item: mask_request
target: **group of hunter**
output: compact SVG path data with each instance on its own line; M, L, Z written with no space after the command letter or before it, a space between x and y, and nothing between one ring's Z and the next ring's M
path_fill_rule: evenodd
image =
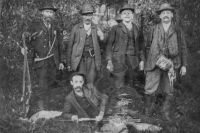
M162 90L166 95L166 96L163 106L162 115L169 121L169 110L174 97L173 96L174 89L173 87L173 83L177 76L186 74L187 60L187 49L184 35L181 28L176 26L172 20L175 10L170 4L166 3L162 4L156 12L161 20L159 23L151 27L146 44L140 42L139 37L140 36L139 29L133 22L135 9L126 3L119 11L121 21L117 21L118 23L111 27L108 35L106 36L99 25L95 24L92 22L94 10L91 4L87 2L83 4L80 14L82 15L82 22L78 23L72 28L68 43L66 45L67 49L66 54L63 53L62 38L60 30L53 22L54 17L57 9L50 5L47 5L40 9L42 16L41 22L34 23L26 34L29 36L28 51L31 51L35 70L37 76L38 86L36 93L38 100L38 106L39 110L47 109L50 95L55 83L56 69L62 70L66 68L69 71L76 71L71 76L70 80L73 90L66 96L65 101L63 116L76 121L81 117L96 117L97 122L98 121L102 120L105 112L105 107L108 97L106 94L102 94L96 89L95 85L102 66L102 61L106 61L106 67L114 78L115 87L119 89L125 86L133 87L137 82L137 78L138 71L144 71L145 75L145 114L150 116L153 99L160 83L163 82ZM106 51L101 50L100 44L106 44ZM66 61L64 60L64 56L66 56Z

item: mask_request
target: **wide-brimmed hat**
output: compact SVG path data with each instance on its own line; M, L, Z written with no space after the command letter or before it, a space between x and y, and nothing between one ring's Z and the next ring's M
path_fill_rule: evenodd
M49 4L45 4L42 8L39 8L40 11L47 10L53 10L55 13L58 9L53 6L54 5Z
M160 8L155 12L158 14L159 14L163 11L168 10L173 11L171 12L175 11L175 8L173 7L168 3L165 3L161 4Z
M81 15L88 14L93 14L95 12L93 7L92 6L89 2L85 2L82 7L82 8L80 12Z
M135 9L129 5L128 4L124 4L124 6L120 9L120 13L125 10L131 10L133 13Z

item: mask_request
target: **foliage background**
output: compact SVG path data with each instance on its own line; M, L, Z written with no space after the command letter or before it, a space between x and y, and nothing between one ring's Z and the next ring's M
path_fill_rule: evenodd
M74 25L80 21L80 16L78 13L84 0L0 0L0 131L3 133L17 133L30 132L31 124L19 122L18 118L20 114L22 106L20 102L20 98L22 89L23 57L19 49L22 47L22 42L21 35L29 26L31 22L40 20L41 15L38 10L44 3L51 2L57 7L59 8L56 18L56 22L63 31L67 31L63 34L69 33L73 25ZM106 0L110 4L128 2L136 6L137 10L138 25L144 27L144 35L146 35L149 26L158 21L155 11L162 2L169 2L177 8L175 20L184 30L188 47L189 56L188 57L189 65L187 68L188 72L187 76L180 78L176 87L176 99L174 108L172 109L176 115L177 119L176 125L177 125L179 131L187 133L200 132L198 125L200 124L200 92L199 88L200 84L200 68L199 70L200 63L199 58L200 50L200 46L199 44L200 40L199 36L200 32L200 7L200 0L125 0ZM48 132L58 131L62 132L58 125L50 127L48 123L46 123L41 126L35 128L34 132ZM77 128L76 132L82 131L83 127ZM100 1L88 0L95 4ZM66 126L61 125L62 128L67 129ZM63 46L66 44L64 41ZM32 76L34 82L34 75L33 77Z

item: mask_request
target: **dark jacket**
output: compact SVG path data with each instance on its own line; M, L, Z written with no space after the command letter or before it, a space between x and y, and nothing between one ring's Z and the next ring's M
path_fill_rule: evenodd
M112 27L111 31L109 33L107 44L106 52L107 54L106 58L107 60L111 60L115 59L120 63L126 62L125 61L125 57L126 49L128 42L128 33L127 29L123 23L119 23L118 25ZM132 63L132 65L135 65L131 67L135 68L139 65L139 61L145 61L144 50L143 44L139 44L139 34L137 26L134 24L133 24L132 28L133 26L134 43L136 45L134 46L135 50L135 54L134 52L133 55L135 62Z
M167 40L166 40L169 53L168 58L170 58L173 62L175 66L176 69L180 67L181 66L187 66L187 48L184 35L182 29L177 27L173 24L171 24L168 31L168 36ZM151 29L150 34L148 38L148 45L146 45L150 48L149 51L148 56L145 68L146 71L150 71L154 69L156 64L156 62L161 54L163 54L164 44L163 37L164 39L164 30L161 22L160 24L154 25Z
M66 97L65 99L63 115L65 118L70 119L72 115L78 115L80 117L85 117L89 118L88 114L83 110L77 101L75 97L75 95L73 89ZM89 90L88 88L84 86L83 89L85 96L91 105L95 108L100 111L105 112L105 107L107 103L108 96L99 92L95 87L91 87Z
M49 37L50 39L51 41L51 46L54 40L55 40L55 42L53 48L51 52L51 54L54 54L54 61L57 67L59 66L59 64L63 62L62 44L62 41L59 29L53 24L51 24L50 32L51 31L50 38L49 36L49 34L48 30L43 21L35 23L30 27L29 31L31 34L31 41L29 42L28 49L32 51L33 61L36 57L38 58L42 58L46 57L48 53L50 48L49 46ZM34 67L37 68L42 67L44 63L44 59L43 61L34 62Z
M79 64L82 57L84 47L86 38L87 32L84 28L83 22L81 22L73 27L71 32L68 46L67 53L67 65L72 67L71 68L71 69L76 70ZM97 34L97 26L93 24L92 23L91 33L93 42L95 57L95 62L97 70L99 70L101 66L101 55L99 43L98 41L99 41Z

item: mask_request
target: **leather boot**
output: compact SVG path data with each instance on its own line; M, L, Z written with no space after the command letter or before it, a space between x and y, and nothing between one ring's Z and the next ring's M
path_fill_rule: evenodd
M39 100L38 103L38 109L39 111L44 110L44 100Z
M168 121L171 121L171 118L169 117L170 111L169 113L170 109L173 99L173 95L167 95L164 102L162 112L163 117Z
M153 104L154 100L154 95L153 94L149 95L150 94L145 94L145 115L151 116L152 114L153 105L154 103Z

